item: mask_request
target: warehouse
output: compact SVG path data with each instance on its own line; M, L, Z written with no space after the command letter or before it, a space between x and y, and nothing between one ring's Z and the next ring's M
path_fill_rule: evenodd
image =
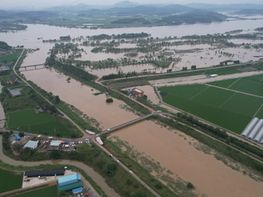
M25 144L23 148L25 149L26 148L34 150L35 149L38 147L39 141L33 141L31 140L29 141Z
M42 170L34 170L26 171L24 174L24 176L29 177L41 177L56 176L61 176L65 174L65 170L62 168L63 169L58 169Z
M58 178L58 190L61 191L70 191L74 189L83 187L83 185L81 179L81 175L79 173L76 173L69 175Z

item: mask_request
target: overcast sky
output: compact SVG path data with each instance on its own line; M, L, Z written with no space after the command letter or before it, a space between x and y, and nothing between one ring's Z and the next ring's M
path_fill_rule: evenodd
M60 5L68 5L82 3L96 5L106 5L113 4L121 1L119 0L95 0L97 1L91 0L0 0L0 9L13 8L19 8L19 7L23 8L27 7L28 9L35 8L39 8L55 6ZM152 3L176 3L183 4L200 2L203 3L212 3L214 2L219 3L217 2L224 3L263 3L262 0L222 0L218 1L212 0L130 0L130 1L149 4Z

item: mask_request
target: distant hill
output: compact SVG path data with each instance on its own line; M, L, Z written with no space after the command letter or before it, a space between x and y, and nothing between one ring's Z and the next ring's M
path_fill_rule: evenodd
M82 26L86 24L95 24L99 27L105 28L122 27L156 26L167 25L176 25L185 23L187 24L216 22L225 20L226 16L212 11L202 10L178 4L164 5L147 5L135 4L128 1L124 1L114 5L114 7L94 8L88 5L82 4L70 7L57 7L40 11L0 11L0 23L4 21L26 23L35 23L55 25L63 26L76 27Z
M236 12L235 13L235 14L242 15L249 15L247 16L251 15L249 16L258 15L263 15L263 8L261 9L246 9L240 10Z
M121 1L117 3L112 6L113 7L121 8L124 7L134 7L139 5L140 4L129 1Z

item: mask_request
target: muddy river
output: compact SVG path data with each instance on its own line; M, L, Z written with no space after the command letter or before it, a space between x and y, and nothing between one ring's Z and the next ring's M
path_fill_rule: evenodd
M66 76L57 72L53 70L43 69L45 70L29 71L23 72L27 79L32 81L40 87L48 92L52 92L54 95L58 95L62 100L69 104L74 106L88 116L94 118L99 122L101 127L105 129L111 127L115 126L121 123L123 123L135 118L137 116L123 108L124 103L118 100L114 99L114 102L110 104L106 103L106 94L93 95L98 92L90 87L83 85L79 82L73 79L71 79L69 83Z
M262 196L263 188L262 182L257 182L245 175L232 169L216 159L214 156L199 151L188 143L194 139L182 137L152 122L147 121L125 129L115 134L132 145L139 151L145 153L160 163L164 167L170 170L175 176L179 176L186 181L192 182L200 193L204 193L210 196L229 196L233 197ZM40 48L40 50L28 55L21 66L42 63L45 61L52 44L42 43L41 39L54 39L64 35L71 35L71 37L85 36L105 33L109 33L113 34L143 32L150 33L155 37L192 35L193 34L222 33L228 31L239 29L254 29L262 26L263 20L247 20L243 21L231 21L220 23L205 24L185 25L170 27L152 27L111 29L110 31L106 29L90 30L71 28L55 27L44 25L29 25L27 30L14 33L0 33L0 40L5 41L12 46L23 45L28 48ZM74 106L81 111L91 117L97 120L103 128L111 127L135 118L135 114L123 108L124 104L122 101L116 100L111 104L106 103L106 96L102 94L94 96L95 90L72 79L68 82L67 77L52 70L42 69L44 70L31 71L23 72L27 79L32 81L45 90L59 96L64 101ZM150 90L145 89L145 92Z
M119 131L112 135L118 137L123 140L126 141L139 152L144 152L157 162L160 162L163 167L171 171L175 176L179 176L186 181L193 183L199 193L215 197L229 196L234 197L247 197L249 196L258 197L262 196L263 188L263 182L258 182L238 171L234 170L230 167L226 165L221 161L217 160L213 154L206 154L202 151L197 150L193 144L199 142L175 130L171 131L166 128L162 127L151 121L145 121L140 123Z

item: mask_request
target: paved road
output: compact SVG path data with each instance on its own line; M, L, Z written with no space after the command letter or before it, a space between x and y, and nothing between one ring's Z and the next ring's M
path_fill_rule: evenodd
M120 197L120 195L115 192L111 187L109 187L104 178L90 167L85 164L84 163L70 160L56 160L50 161L52 160L44 161L38 161L34 162L26 161L20 161L10 158L3 153L2 138L1 134L0 136L0 160L3 162L13 166L19 166L32 167L36 167L40 165L49 165L56 164L74 166L82 170L98 184L98 185L108 196L113 197Z

